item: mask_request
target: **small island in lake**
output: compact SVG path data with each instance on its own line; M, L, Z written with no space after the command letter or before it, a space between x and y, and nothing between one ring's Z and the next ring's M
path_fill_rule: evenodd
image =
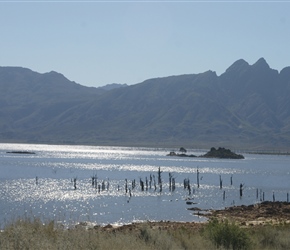
M244 156L239 154L237 154L228 149L223 148L219 147L220 148L216 149L213 147L212 147L209 152L199 157L210 158L214 158L231 159L244 159Z
M35 154L35 152L25 151L10 151L5 153L18 154Z
M197 157L197 156L192 154L190 155L184 153L178 154L180 153L174 153L176 152L172 151L168 154L166 155L168 156L172 156L187 157Z
M183 147L182 146L179 150L181 152L180 154L176 153L173 151L172 151L166 156L172 156L187 157L198 157L194 155L193 154L189 155L186 154L187 150Z
M211 148L210 151L203 155L199 156L193 155L194 154L188 155L186 154L187 150L182 147L179 151L183 153L176 153L173 151L172 151L166 156L170 156L189 157L197 157L208 158L212 158L231 159L244 159L244 156L233 152L231 150L220 147L217 149L214 147Z

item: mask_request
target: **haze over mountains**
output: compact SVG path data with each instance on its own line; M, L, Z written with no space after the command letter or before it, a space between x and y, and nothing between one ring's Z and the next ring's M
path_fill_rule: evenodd
M138 84L129 86L115 84L99 88L86 87L70 81L60 74L55 72L40 74L24 68L16 67L0 67L0 142L62 143L108 145L168 146L203 147L223 147L249 149L289 149L290 145L290 67L286 67L279 72L270 68L265 59L261 58L255 64L250 65L242 59L235 62L221 75L217 76L215 72L209 71L198 74L192 74L150 79Z

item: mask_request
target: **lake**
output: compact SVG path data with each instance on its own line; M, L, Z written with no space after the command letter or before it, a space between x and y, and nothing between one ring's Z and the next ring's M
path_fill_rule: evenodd
M118 225L141 221L205 221L204 217L195 214L188 208L211 209L219 209L230 206L243 204L248 205L267 200L286 201L290 186L290 156L282 155L269 155L243 154L246 158L242 160L179 157L165 156L172 150L178 151L178 148L174 149L126 147L79 146L59 145L23 144L0 144L0 223L1 227L19 218L36 217L46 221L54 220L59 223L67 226L86 221L100 225L113 224ZM201 155L208 150L200 150L188 149L188 154ZM36 154L14 154L9 151L30 151ZM158 184L158 173L159 167L161 172L162 190ZM169 181L169 173L175 181L175 190ZM184 180L189 180L190 188L184 188ZM243 194L240 198L240 184L243 185ZM197 169L199 173L199 188L197 184ZM143 181L143 191L141 185Z

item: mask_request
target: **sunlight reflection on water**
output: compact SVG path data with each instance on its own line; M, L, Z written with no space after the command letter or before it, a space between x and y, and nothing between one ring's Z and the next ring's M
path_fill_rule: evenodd
M286 200L286 194L289 190L289 172L288 168L290 161L288 156L274 156L246 155L246 160L232 160L167 157L169 150L165 149L138 148L53 145L0 144L0 166L1 176L0 205L1 209L0 218L1 225L7 221L20 216L38 216L44 219L53 219L67 225L82 221L89 221L100 224L119 224L147 220L204 221L203 217L197 216L187 209L193 206L201 209L222 208L227 206L260 202L261 197L260 193L265 192L266 199L271 200L274 191L277 200ZM162 172L162 192L151 183L151 187L145 187L143 192L140 187L140 179L144 182L153 176L157 182L157 173L159 166ZM176 179L176 187L174 192L170 191L169 182L169 172ZM13 154L5 153L19 150L34 151L35 155ZM190 178L190 192L183 187L185 178ZM244 183L244 196L239 198L239 184ZM200 175L200 188L197 187L197 168ZM92 186L92 176L97 177L97 186ZM191 154L199 155L205 152L192 150ZM187 199L197 204L189 205L185 203ZM132 187L132 180L136 180L136 188ZM76 191L72 180L76 178ZM103 191L98 187L104 183ZM222 181L222 188L220 188L220 177ZM127 193L125 188L127 178Z

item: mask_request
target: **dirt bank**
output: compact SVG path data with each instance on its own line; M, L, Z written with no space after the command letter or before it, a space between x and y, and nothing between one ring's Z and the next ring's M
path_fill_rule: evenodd
M229 207L225 209L221 210L215 210L206 215L207 218L213 218L215 217L219 219L227 219L231 221L234 221L246 226L263 225L269 223L273 224L284 223L290 223L290 203L284 202L271 202L268 201L252 205L244 206L246 205Z
M221 220L228 219L229 221L233 221L240 224L242 226L255 226L269 224L290 223L290 203L284 202L267 202L269 201L247 206L246 205L229 207L222 210L216 210L206 211L208 212L202 216L209 218L217 218ZM110 225L103 227L95 226L94 228L99 230L114 231L126 231L139 230L145 225L153 229L164 230L173 230L183 228L193 230L199 230L207 223L193 222L175 222L167 221L151 222L149 221L144 223L134 223L117 227ZM199 212L195 213L198 214Z

